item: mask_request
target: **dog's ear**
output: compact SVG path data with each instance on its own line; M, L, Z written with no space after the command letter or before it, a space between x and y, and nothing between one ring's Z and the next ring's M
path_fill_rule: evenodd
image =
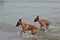
M21 21L21 18L18 20Z
M38 20L39 19L39 15L37 15Z

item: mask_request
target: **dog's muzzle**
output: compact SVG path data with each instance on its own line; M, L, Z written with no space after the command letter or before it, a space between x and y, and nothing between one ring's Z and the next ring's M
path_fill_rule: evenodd
M18 25L15 26L18 27Z
M36 22L36 20L33 21Z

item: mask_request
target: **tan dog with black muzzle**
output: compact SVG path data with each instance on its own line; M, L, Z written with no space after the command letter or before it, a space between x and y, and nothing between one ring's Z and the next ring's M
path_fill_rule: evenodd
M37 16L34 20L34 22L37 22L38 21L41 26L40 25L40 30L45 31L45 25L47 30L48 30L49 25L50 27L51 22L47 20L39 18L39 16Z
M21 25L23 29L21 31L21 35L23 31L25 34L25 31L31 31L32 32L32 36L33 35L37 34L37 30L38 28L36 26L28 24L24 22L20 19L19 20L16 25L17 28L20 24Z

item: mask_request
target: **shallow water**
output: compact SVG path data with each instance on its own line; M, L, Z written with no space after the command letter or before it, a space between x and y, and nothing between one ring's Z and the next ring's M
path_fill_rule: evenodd
M39 0L41 1L37 0L39 1L35 0L31 1L33 0L29 1L31 0L0 0L0 40L60 40L60 26L59 28L60 24L60 18L59 20L60 16L60 0ZM43 18L51 21L53 23L51 25L55 27L55 29L50 31L42 32L38 32L41 33L37 35L39 36L34 36L30 34L32 33L28 32L24 33L21 35L22 34L17 34L16 27L15 28L16 22L19 20L17 19L23 18L21 19L29 24L32 24L37 26L39 29L39 25L40 26L38 22L34 23L33 20L34 22L34 18L38 15L41 17L39 18ZM19 27L20 29L21 31L21 27Z

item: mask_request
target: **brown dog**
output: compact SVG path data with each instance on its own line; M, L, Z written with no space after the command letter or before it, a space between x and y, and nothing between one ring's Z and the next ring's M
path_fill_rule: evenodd
M38 21L41 26L40 27L41 30L44 31L45 31L44 27L46 26L47 31L49 26L50 26L51 22L47 20L39 18L39 16L37 16L34 21L35 22L37 22Z
M16 25L17 28L20 24L21 25L23 29L21 31L21 35L23 31L25 34L25 31L31 31L33 35L37 34L37 30L38 28L33 25L31 25L27 24L20 19L19 20Z

